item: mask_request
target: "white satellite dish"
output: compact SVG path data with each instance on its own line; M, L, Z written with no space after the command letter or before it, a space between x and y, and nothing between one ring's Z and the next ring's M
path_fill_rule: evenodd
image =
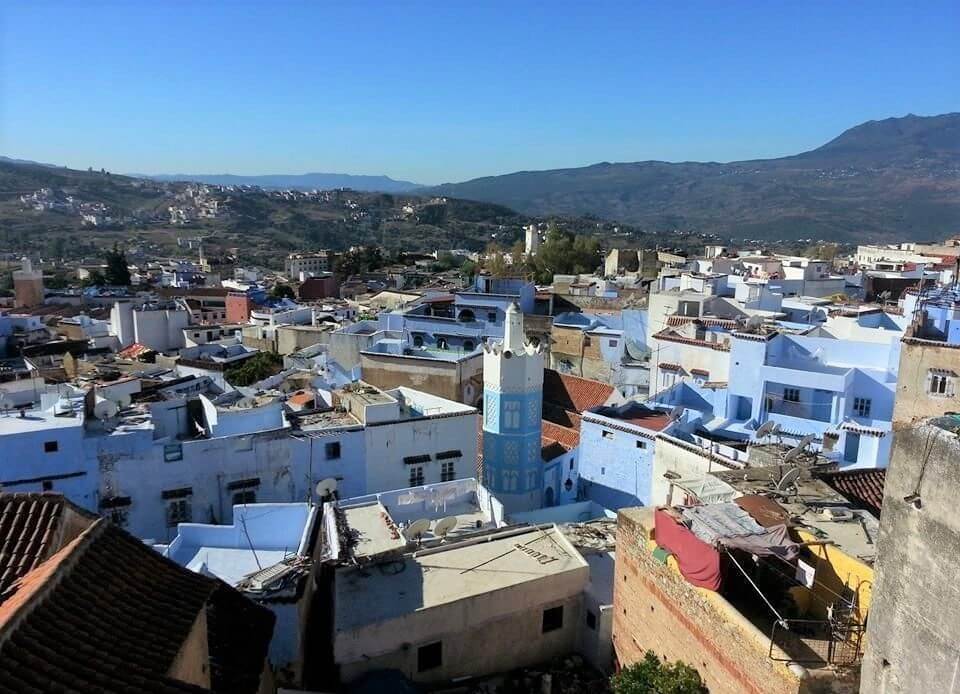
M450 516L442 519L437 522L434 528L434 534L442 538L446 537L447 534L457 526L458 520L456 516Z
M804 449L814 441L816 437L812 434L808 434L802 438L800 442L797 444L797 448Z
M405 534L408 540L415 540L419 542L424 534L429 531L431 523L430 519L419 519L410 524L405 530Z
M671 411L669 416L671 420L676 420L684 413L684 408L680 406L675 406Z
M795 467L790 469L785 473L775 487L779 491L785 491L795 484L801 473L801 468Z
M791 461L802 453L803 449L799 447L795 447L791 449L784 455L783 462L786 463Z
M337 482L335 478L327 478L320 481L316 486L316 493L321 498L326 498L331 496L337 490Z
M774 428L776 424L773 420L768 420L757 429L755 433L756 438L762 438L774 432Z
M759 329L763 324L764 320L762 316L756 315L749 318L746 324L746 332L753 332Z

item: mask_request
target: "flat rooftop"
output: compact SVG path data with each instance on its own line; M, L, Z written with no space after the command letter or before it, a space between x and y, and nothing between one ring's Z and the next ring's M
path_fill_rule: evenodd
M455 543L425 550L382 565L363 569L344 568L337 571L335 603L340 607L336 612L335 630L342 632L389 621L414 612L588 567L587 563L555 526L524 529L507 529L485 541Z

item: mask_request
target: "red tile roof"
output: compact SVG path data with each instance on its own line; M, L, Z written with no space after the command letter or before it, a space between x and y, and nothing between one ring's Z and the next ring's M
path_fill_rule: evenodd
M580 442L580 436L579 431L575 428L562 426L546 420L542 421L542 436L550 439L559 443L569 450L578 446Z
M615 391L612 385L567 374L561 374L555 370L545 369L543 388L543 418L563 426L579 429L579 414L591 408L605 404Z
M846 498L879 517L882 505L885 480L885 469L864 469L823 473L819 475L822 480Z
M25 576L59 550L96 519L94 515L80 509L67 501L60 494L33 494L14 493L0 495L0 605L12 595L15 582ZM85 521L65 523L66 518Z
M671 371L683 371L682 366L678 364L662 362L658 365L660 370Z
M541 458L545 463L552 460L567 453L568 449L558 442L543 436L542 439Z
M0 608L0 692L96 692L103 694L126 692L162 693L209 691L167 676L200 614L206 614L211 692L250 694L257 691L273 627L273 615L221 581L185 570L106 520L98 518L23 576L8 591L8 598ZM33 527L41 537L49 531L49 514L20 509L16 528ZM9 543L0 537L0 547Z

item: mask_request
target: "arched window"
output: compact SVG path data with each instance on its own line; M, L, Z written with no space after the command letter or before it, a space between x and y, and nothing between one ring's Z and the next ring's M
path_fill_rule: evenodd
M458 320L462 322L472 322L476 320L475 315L473 311L469 309L464 309L460 312Z
M464 351L471 352L475 349L475 343L471 340L465 340L463 343L463 347Z
M423 336L419 335L415 335L413 338L413 342L414 346L419 348L423 347L424 339L423 341Z
M445 351L448 347L447 342L445 338L439 337L436 342L437 348Z

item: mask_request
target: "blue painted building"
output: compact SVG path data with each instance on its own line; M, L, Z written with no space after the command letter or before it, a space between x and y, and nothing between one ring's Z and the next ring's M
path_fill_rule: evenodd
M653 464L657 434L668 429L673 422L667 413L648 408L636 402L630 402L618 407L598 407L584 413L581 423L579 461L579 478L581 497L612 511L624 507L651 504Z

